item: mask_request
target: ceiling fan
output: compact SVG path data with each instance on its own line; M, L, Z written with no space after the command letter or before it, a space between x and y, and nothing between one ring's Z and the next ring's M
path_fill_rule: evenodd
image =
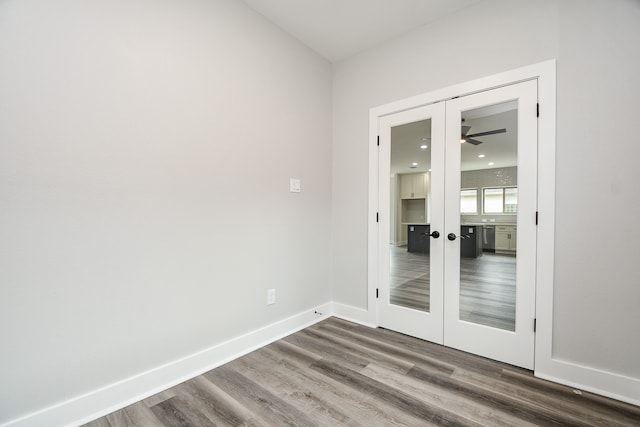
M461 142L467 142L473 145L478 145L484 142L472 138L505 133L507 132L505 128L482 132L472 134L468 134L468 133L472 126L466 126L462 126Z

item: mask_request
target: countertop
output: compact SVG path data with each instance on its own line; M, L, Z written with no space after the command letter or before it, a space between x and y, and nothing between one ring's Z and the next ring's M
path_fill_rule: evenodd
M510 223L494 222L488 223L490 222L484 223L466 222L464 223L460 223L461 226L517 226L517 224L515 223ZM418 223L413 222L409 223L402 223L403 225L414 226L419 226L430 225L430 223Z
M479 223L471 222L467 222L465 223L461 223L461 226L517 226L517 223L511 223L493 222Z

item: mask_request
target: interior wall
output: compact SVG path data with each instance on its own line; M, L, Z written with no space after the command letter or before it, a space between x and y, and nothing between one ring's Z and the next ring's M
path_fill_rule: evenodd
M3 345L0 354L0 423L115 382L330 301L331 65L236 0L94 0L5 0L0 2L0 330ZM302 193L289 193L289 177L301 178ZM266 306L268 288L276 288L276 305Z
M553 345L554 357L583 366L640 379L640 341L636 338L640 315L636 307L640 294L633 258L640 232L633 225L633 207L639 170L634 164L640 149L634 136L640 132L636 106L639 96L640 54L636 44L640 37L640 3L633 0L535 1L486 0L401 38L334 65L333 230L335 235L349 237L333 243L334 267L333 300L363 309L367 309L367 197L369 109L393 101L557 57L557 153L554 330Z
M369 109L387 103L467 81L557 57L557 6L555 0L527 1L486 0L397 39L334 65L334 97L333 194L332 228L335 238L332 246L333 262L333 299L339 303L367 309L367 238Z
M553 352L556 358L640 379L640 340L638 336L640 292L637 259L640 230L633 226L637 217L635 203L640 175L637 161L640 157L638 103L640 96L640 50L637 45L640 38L640 4L637 0L587 1L560 1L559 52L557 84L557 130L556 257ZM636 390L636 400L640 402L640 390Z

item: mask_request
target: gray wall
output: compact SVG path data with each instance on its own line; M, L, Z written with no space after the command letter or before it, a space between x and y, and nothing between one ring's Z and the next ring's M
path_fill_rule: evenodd
M640 4L634 0L597 1L557 0L521 1L487 0L401 38L337 64L330 65L235 0L30 1L0 0L0 334L3 340L0 362L0 423L142 372L330 300L366 309L367 275L368 113L370 107L551 58L558 58L557 210L554 350L556 357L640 378L638 326L640 293L632 257L639 236L631 203L637 191L640 123L637 119ZM288 178L302 178L302 194L288 194ZM277 288L278 304L265 306L267 288Z
M640 2L636 0L594 1L559 1L559 38L558 85L556 261L554 315L557 326L554 331L554 356L640 379L640 336L638 330L640 323L640 281L637 267L638 243L640 239L640 229L633 226L637 218L637 184L640 180L640 125L638 103L640 96L640 24Z
M0 1L0 338L0 423L166 363L326 302L330 300L331 65L236 0L9 1ZM302 194L289 194L289 177L302 179ZM266 307L267 288L277 288L277 304Z
M632 226L635 213L632 202L636 197L640 169L636 165L640 152L637 101L640 97L640 50L637 43L640 38L640 3L634 0L551 1L486 0L414 32L334 65L333 227L333 299L340 303L367 309L367 278L368 114L370 108L425 92L557 57L558 86L555 274L554 357L640 379L640 341L638 337L640 289L632 257L636 254L640 231Z
M479 215L461 215L461 221L469 223L478 222L486 222L513 223L517 223L517 215L513 214L482 214L483 208L482 202L483 194L483 187L517 186L517 167L507 167L503 168L483 169L466 171L461 172L461 189L477 189Z
M369 108L444 87L557 57L557 1L547 0L532 2L487 0L381 46L334 65L334 96L333 193L332 225L334 237L333 248L333 293L335 301L366 309L367 299L367 249L368 146Z

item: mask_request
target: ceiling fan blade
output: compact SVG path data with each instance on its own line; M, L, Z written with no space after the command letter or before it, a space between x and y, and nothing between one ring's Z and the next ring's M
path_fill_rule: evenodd
M483 143L483 141L475 140L476 139L471 139L467 137L465 140L466 142L471 144L474 145L478 145Z
M466 135L469 137L476 137L485 136L503 133L506 133L506 129L504 127L503 129L499 129L490 131L476 133L471 135Z
M462 133L461 131L462 136L466 136L469 131L471 128L471 126L463 126L461 127Z

